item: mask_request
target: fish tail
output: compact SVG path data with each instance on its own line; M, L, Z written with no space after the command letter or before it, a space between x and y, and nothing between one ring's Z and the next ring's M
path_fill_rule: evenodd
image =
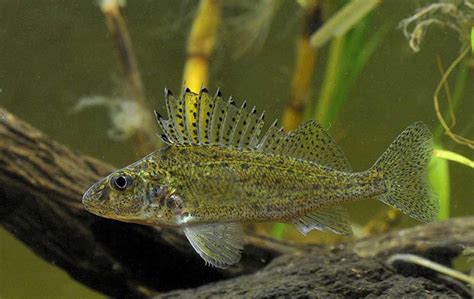
M427 126L421 122L417 122L405 129L393 142L377 161L372 168L381 173L384 179L386 190L384 194L378 197L379 200L389 205L422 222L428 222L435 219L439 210L439 203L436 195L432 190L427 179L427 167L431 157L432 151L432 135Z

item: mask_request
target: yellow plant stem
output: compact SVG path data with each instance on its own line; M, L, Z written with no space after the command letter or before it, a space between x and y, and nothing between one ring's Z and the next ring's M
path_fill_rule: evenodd
M315 119L319 120L319 122L323 124L327 124L328 116L328 112L332 102L337 84L342 53L343 53L344 44L345 36L334 38L331 42L329 53L328 63L326 67L326 71L320 97L316 108L316 112Z
M312 47L309 40L310 36L315 28L311 28L313 24L318 22L317 18L320 18L320 13L317 0L312 2L309 1L304 8L304 17L303 32L298 38L297 42L296 61L291 84L291 91L290 98L284 110L282 121L284 129L287 131L293 130L302 122L311 86L311 80L313 76L315 67L316 52L317 50Z
M107 27L113 38L115 46L127 85L128 96L139 105L142 111L148 111L145 98L145 94L140 72L138 66L133 49L131 40L125 20L122 15L121 10L122 1L113 0L101 1L101 10L106 19ZM156 139L152 118L144 115L142 129L135 132L133 136L137 150L139 155L145 155L156 149L151 141Z
M435 143L435 148L433 152L431 160L428 167L428 177L429 181L433 188L434 192L438 195L439 207L438 220L444 220L449 218L451 203L450 205L451 193L451 179L449 170L450 166L447 160L436 156L437 151L443 151L441 143Z
M474 27L472 27L471 30L471 51L474 56Z
M183 83L194 92L198 92L202 86L207 86L209 82L209 60L214 50L218 29L221 17L221 8L222 4L220 0L202 0L200 4L189 35L187 45L187 60L184 68Z
M474 168L474 161L467 158L461 155L451 151L443 150L439 149L435 149L433 152L433 156L458 163L469 167Z

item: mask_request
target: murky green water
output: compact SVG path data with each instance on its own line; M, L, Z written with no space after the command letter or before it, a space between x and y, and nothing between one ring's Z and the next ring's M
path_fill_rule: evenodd
M102 107L72 115L71 110L80 97L92 95L112 95L118 92L118 69L116 57L100 11L94 1L62 1L56 0L24 1L2 0L0 4L0 105L69 147L119 166L124 165L138 158L129 142L112 141L107 136L109 122ZM436 55L440 55L446 65L458 55L460 46L457 37L453 32L438 28L429 31L420 53L412 53L401 31L396 29L398 21L407 16L419 6L419 1L405 0L388 0L376 12L374 30L387 23L391 28L351 91L349 99L331 130L357 171L370 166L400 131L413 122L421 120L434 129L438 126L433 107L432 95L440 77L436 64ZM238 46L230 39L220 40L217 52L212 62L211 87L221 87L225 95L233 95L267 111L269 119L279 117L287 97L294 56L294 38L298 29L295 3L288 1L282 5L272 25L268 39L260 51L249 53L240 58L228 59L232 49ZM179 91L185 55L185 39L193 14L188 5L171 1L129 0L125 12L141 69L150 107L163 107L162 96L164 87ZM67 274L41 260L5 231L0 228L0 298L57 297L92 298L99 296L68 278ZM458 164L450 164L452 187L452 216L471 215L474 211L474 170ZM474 137L474 123L472 116L473 76L471 72L465 94L457 113L458 131L465 136ZM367 201L350 205L354 220L363 223L383 205ZM322 51L314 80L313 96L318 96L326 53ZM446 148L473 158L473 151L444 139Z

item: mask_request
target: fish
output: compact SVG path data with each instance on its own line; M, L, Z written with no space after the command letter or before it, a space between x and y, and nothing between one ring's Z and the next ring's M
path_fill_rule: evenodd
M245 102L239 107L232 98L225 100L219 90L212 97L205 87L195 94L187 88L177 98L165 88L167 119L155 110L155 115L162 132L161 138L166 145L130 165L115 171L93 185L84 193L82 201L86 210L101 217L146 225L181 229L191 245L207 264L219 268L225 268L239 262L245 241L242 223L275 222L292 223L303 235L314 229L348 235L352 233L351 222L342 203L370 198L376 199L397 209L421 222L433 221L438 213L438 200L427 179L427 168L432 152L432 134L424 123L416 122L402 132L367 171L353 172L345 155L326 130L315 120L308 121L289 133L284 132L275 121L264 130L264 113L259 114L255 107L248 109Z

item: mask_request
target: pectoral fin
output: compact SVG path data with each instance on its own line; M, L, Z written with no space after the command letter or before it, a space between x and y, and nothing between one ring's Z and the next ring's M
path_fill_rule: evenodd
M244 240L244 236L240 225L236 223L223 223L221 224L205 224L189 226L184 228L184 233L197 253L204 259L206 263L219 268L225 268L240 261Z
M352 228L349 219L348 215L344 208L340 206L334 206L332 207L325 207L297 219L293 222L296 227L301 233L306 235L308 232L314 229L323 230L329 230L338 234L351 235L352 233Z

